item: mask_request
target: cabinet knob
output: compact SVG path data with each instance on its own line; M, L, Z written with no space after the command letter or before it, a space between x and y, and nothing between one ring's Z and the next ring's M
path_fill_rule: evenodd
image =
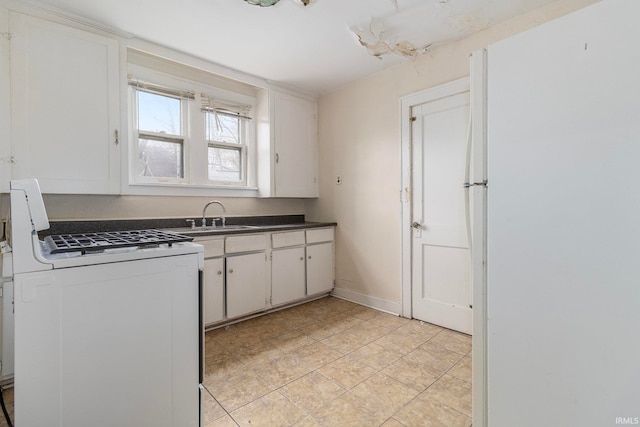
M308 255L308 259L311 259L313 257L309 256Z
M229 272L230 274L233 273L233 269L229 269Z
M300 257L300 261L303 261L304 259L304 257Z
M222 271L217 271L217 274L220 275L222 274Z

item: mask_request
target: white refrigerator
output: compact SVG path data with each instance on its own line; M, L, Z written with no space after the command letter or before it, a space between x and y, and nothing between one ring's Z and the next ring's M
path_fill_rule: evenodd
M470 180L473 205L474 343L474 425L495 427L584 426L609 426L640 423L640 192L637 179L640 161L640 0L605 0L495 44L472 56L473 157L476 167Z

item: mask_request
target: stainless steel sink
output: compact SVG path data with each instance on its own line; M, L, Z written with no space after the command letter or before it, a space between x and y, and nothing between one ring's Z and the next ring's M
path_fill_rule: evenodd
M224 225L226 226L209 227L205 227L205 230L232 230L251 229L255 229L260 228L259 226L243 225Z
M187 227L166 229L165 231L168 231L180 234L189 235L220 232L221 233L227 231L241 230L256 229L260 228L259 226L243 225L226 225L224 226L219 226L213 227L209 226L205 227L197 227L193 228Z

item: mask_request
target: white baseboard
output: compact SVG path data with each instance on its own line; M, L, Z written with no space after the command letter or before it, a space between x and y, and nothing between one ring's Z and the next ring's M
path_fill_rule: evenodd
M393 302L370 296L342 288L335 287L332 292L331 295L339 298L365 306L374 309L399 316L402 311L400 303Z

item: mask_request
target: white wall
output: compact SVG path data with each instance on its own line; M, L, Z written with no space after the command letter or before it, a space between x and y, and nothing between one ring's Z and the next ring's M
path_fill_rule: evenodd
M82 195L47 195L43 196L49 219L54 220L122 219L161 218L186 217L193 218L201 217L203 207L209 201L214 199L222 201L225 205L228 216L281 215L304 214L304 202L300 199L267 199L245 198L197 197L124 196ZM8 217L9 213L9 194L2 194L0 198L0 221ZM208 216L220 213L213 206L208 209Z
M10 65L9 61L10 53L10 42L5 35L9 32L8 17L8 10L0 5L0 141L9 141L11 135L9 126L10 114L10 79L9 81ZM0 181L6 181L10 179L10 169L11 165L10 160L11 155L10 150L10 144L4 144L0 143ZM0 222L4 215L4 211L2 199L0 197Z
M598 0L559 0L545 7L493 27L462 40L435 48L426 54L347 85L319 99L319 113L320 199L306 202L307 220L332 220L338 223L336 238L336 282L339 289L379 299L399 307L401 299L401 227L410 225L401 223L400 185L401 181L400 158L400 97L469 75L469 56L472 51L485 47L492 43L593 3ZM338 174L342 179L342 185L335 182Z

